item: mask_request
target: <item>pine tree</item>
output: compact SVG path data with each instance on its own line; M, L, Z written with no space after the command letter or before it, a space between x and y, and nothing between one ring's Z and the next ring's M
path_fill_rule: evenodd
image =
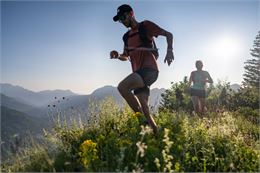
M244 76L244 80L243 82L244 86L252 87L256 87L259 88L260 72L260 30L254 41L253 47L254 48L250 50L250 54L252 55L252 59L250 59L245 62L245 67L244 65L245 72L243 76Z

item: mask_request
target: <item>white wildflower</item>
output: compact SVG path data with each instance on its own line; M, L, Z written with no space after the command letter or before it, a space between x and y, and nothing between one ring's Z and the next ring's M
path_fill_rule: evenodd
M141 126L141 130L140 135L144 136L146 134L151 134L153 132L151 128L150 127L146 125L145 128L142 124Z
M160 169L161 165L160 164L160 160L157 158L155 158L154 163L155 163L157 168Z
M132 173L141 173L145 171L140 167L142 166L138 164L134 170L133 169Z
M173 172L172 166L174 165L172 163L173 157L174 156L170 155L170 148L172 147L173 143L174 142L170 141L169 134L169 129L165 128L164 131L164 137L163 141L165 144L165 146L163 150L162 149L163 162L165 166L164 165L163 172Z
M171 162L168 162L165 167L164 170L164 172L169 172L171 173L175 171L172 170L172 166L173 166ZM167 170L168 170L169 171L167 171Z
M142 158L144 155L145 149L147 149L147 145L146 144L139 141L136 143L136 144L138 148L137 155L141 154L140 155Z

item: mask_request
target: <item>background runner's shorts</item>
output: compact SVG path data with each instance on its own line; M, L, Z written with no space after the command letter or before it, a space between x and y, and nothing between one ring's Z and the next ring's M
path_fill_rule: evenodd
M156 81L158 77L158 73L159 73L157 70L149 68L142 68L144 69L140 69L135 72L138 73L142 78L144 82L145 86L146 87L134 89L134 94L136 94L136 95L142 92L144 92L149 95L150 95L150 86Z
M191 94L191 96L199 96L197 97L205 98L206 97L206 93L205 90L200 90L191 88L190 92Z

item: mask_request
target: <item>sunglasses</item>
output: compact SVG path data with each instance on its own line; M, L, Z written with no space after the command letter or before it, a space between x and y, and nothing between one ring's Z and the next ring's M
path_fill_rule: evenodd
M121 24L122 23L126 20L127 16L127 13L122 14L121 17L120 15L118 20Z

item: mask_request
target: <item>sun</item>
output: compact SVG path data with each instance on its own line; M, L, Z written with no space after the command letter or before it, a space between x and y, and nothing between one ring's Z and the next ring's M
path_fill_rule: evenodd
M223 33L218 35L212 40L211 41L209 45L209 53L220 60L227 61L231 60L240 56L241 44L241 42L238 37L231 33Z
M236 78L241 78L241 69L243 69L243 58L245 55L246 44L242 35L237 34L234 30L233 32L218 32L210 35L205 41L203 45L203 51L202 55L203 55L201 59L205 62L205 70L209 70L215 78L223 80L227 80L235 77Z

